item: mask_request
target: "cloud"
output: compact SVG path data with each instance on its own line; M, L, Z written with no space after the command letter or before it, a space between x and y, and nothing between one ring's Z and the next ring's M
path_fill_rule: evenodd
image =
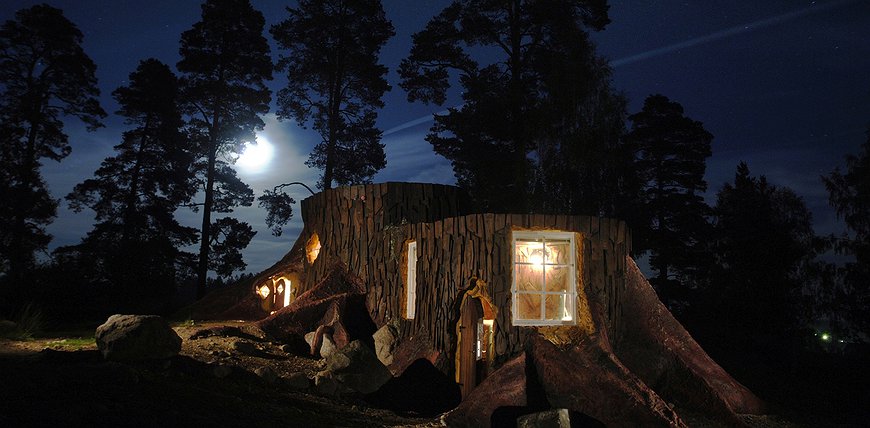
M740 25L684 41L615 60L610 63L613 68L652 58L682 49L693 47L749 32L784 23L795 19L855 2L855 0L840 0L818 5L814 0L812 6L772 17Z

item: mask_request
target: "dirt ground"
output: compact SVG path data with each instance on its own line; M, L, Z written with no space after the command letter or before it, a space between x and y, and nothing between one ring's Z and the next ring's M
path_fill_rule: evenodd
M383 426L428 427L441 425L438 418L421 418L370 407L360 400L352 398L328 398L292 388L280 379L268 381L252 373L258 368L268 366L280 377L296 372L303 372L310 378L323 367L323 360L297 356L283 351L280 344L270 343L247 324L231 323L189 324L173 327L183 340L181 355L165 362L125 364L104 361L91 338L79 339L63 337L15 341L0 339L0 427L136 426L149 427L193 426L250 427L338 427ZM232 333L191 339L195 333L208 335L208 329Z
M300 371L310 379L324 367L324 360L296 355L277 343L269 342L260 331L246 322L217 322L213 323L187 323L173 327L183 340L181 354L168 361L130 364L103 361L90 333L61 333L26 341L0 340L0 427L60 427L83 426L164 427L182 426L189 427L363 427L368 426L431 427L442 426L439 417L427 418L372 407L357 397L326 397L292 387L282 379ZM746 426L770 428L799 426L777 416L743 416ZM680 412L689 426L708 427L722 426L699 415ZM271 382L253 373L260 367L268 367L279 377Z

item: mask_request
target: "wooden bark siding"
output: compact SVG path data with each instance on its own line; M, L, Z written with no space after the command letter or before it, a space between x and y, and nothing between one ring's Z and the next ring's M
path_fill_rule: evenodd
M589 295L603 296L602 301L606 302L606 329L615 332L623 314L619 299L625 288L625 256L631 252L631 233L623 221L588 216L497 214L469 214L466 195L459 189L451 186L411 183L385 183L335 188L302 200L303 240L317 232L321 245L320 255L313 263L305 262L298 294L317 284L327 274L326 270L336 260L346 263L350 271L362 278L368 287L367 308L378 327L398 319L402 338L420 334L428 335L436 349L452 356L456 350L455 326L459 318L457 302L471 284L471 277L486 281L487 292L496 308L494 347L497 362L521 351L526 335L537 327L512 327L511 322L511 231L516 230L554 230L576 232L578 285ZM417 241L417 306L415 319L403 319L404 268L402 264L408 240ZM440 367L448 372L452 367Z

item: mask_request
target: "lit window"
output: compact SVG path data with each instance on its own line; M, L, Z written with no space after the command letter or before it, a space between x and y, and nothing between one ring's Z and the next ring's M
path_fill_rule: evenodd
M319 255L321 248L321 244L317 233L313 233L309 239L306 244L306 248L307 260L309 264L313 264Z
M513 281L512 285L513 301L513 324L518 325L552 325L575 324L576 298L575 249L573 232L513 232Z
M412 241L407 244L407 266L406 289L406 302L405 313L407 319L413 319L415 316L416 302L416 276L417 254L417 248L416 241Z

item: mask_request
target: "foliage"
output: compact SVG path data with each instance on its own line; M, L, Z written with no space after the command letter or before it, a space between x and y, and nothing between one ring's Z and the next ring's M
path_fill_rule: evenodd
M259 115L267 113L271 96L264 82L271 79L272 67L269 45L262 33L265 23L262 13L254 9L248 0L208 0L202 6L202 19L182 34L178 70L183 73L182 84L182 98L189 121L189 131L200 146L196 168L205 196L202 208L202 220L198 266L197 297L204 296L208 270L218 262L210 256L215 235L226 231L212 231L211 211L228 212L236 205L250 205L254 198L249 187L239 180L235 173L219 156L228 157L241 151L245 142L254 140L254 131L265 126ZM218 257L229 257L234 259L230 266L237 267L243 262L227 255L234 253L229 248L221 247L226 251ZM228 245L246 245L249 240L235 239L222 242Z
M260 207L267 210L266 224L269 226L274 236L281 236L284 227L290 220L292 216L292 205L296 201L278 187L272 190L266 190L258 199Z
M291 118L302 124L310 122L321 137L305 164L324 170L318 188L330 189L333 181L340 185L370 182L375 173L386 166L386 157L380 140L381 132L375 125L377 108L383 107L382 96L390 88L384 77L388 68L378 63L378 54L388 39L394 35L393 25L386 18L380 0L360 0L356 1L334 0L320 1L300 0L297 8L288 8L289 18L271 28L271 33L281 48L287 50L278 61L276 69L287 72L288 84L278 92L278 117L284 119Z
M716 259L705 290L706 304L696 308L711 322L707 329L723 342L740 349L772 350L776 347L796 340L802 335L801 328L807 324L804 293L818 282L819 263L815 257L826 249L826 241L816 236L812 228L812 217L804 202L791 189L770 185L764 176L752 177L746 164L740 162L733 184L728 183L718 192L715 213L715 238L711 249Z
M166 65L155 59L149 59L141 62L129 79L129 84L112 92L120 106L119 114L126 117L126 123L138 126L124 133L122 142L114 148L117 154L104 160L93 178L78 184L67 197L74 212L89 207L95 211L97 222L79 246L79 255L90 260L95 267L91 280L106 281L124 289L123 293L132 299L151 294L165 295L173 290L177 280L175 271L178 248L195 242L196 229L181 226L173 216L177 208L193 197L195 190L189 168L192 158L188 141L180 130L183 124L178 106L178 81Z
M16 340L27 340L42 332L46 324L46 319L44 313L38 306L31 302L26 304L17 312L13 318L15 328L9 331L4 331L4 336Z
M535 160L531 155L543 137L559 126L565 126L577 111L577 97L561 97L570 103L555 103L560 94L576 94L571 85L586 83L581 72L578 79L568 77L578 73L576 58L590 59L582 53L591 46L585 33L587 27L600 31L608 22L606 1L602 0L567 0L547 1L526 0L509 2L466 1L452 3L429 22L424 30L414 35L411 53L400 65L401 87L408 92L408 100L442 105L446 100L452 71L456 72L464 89L462 107L449 108L446 115L437 116L427 138L437 152L451 161L458 181L484 209L495 210L527 211L532 209L529 196ZM491 64L479 64L471 58L471 50L487 51L496 59Z
M711 227L707 219L711 212L703 197L707 187L704 175L706 168L706 158L711 156L711 143L713 136L705 130L702 124L685 116L681 105L661 95L651 95L645 101L642 111L629 117L632 122L632 131L625 137L638 154L637 166L642 182L642 211L647 217L644 225L637 225L636 244L639 249L651 249L650 264L657 273L655 282L661 297L663 289L673 278L672 274L691 275L699 269L706 269L704 258L704 245L710 237Z
M56 216L57 201L51 197L39 170L43 158L60 161L71 152L63 121L64 117L74 117L85 123L90 131L102 126L100 119L106 115L99 105L94 63L81 48L83 36L76 26L64 17L61 10L45 5L38 5L17 11L14 19L5 22L0 29L0 122L0 136L3 146L0 157L0 196L5 202L0 210L0 272L5 272L13 290L18 289L35 263L34 252L46 249L51 238L44 229Z
M854 260L846 264L841 271L842 289L836 291L835 300L846 307L837 309L845 313L847 320L858 332L870 332L870 280L870 129L868 129L868 138L857 155L846 155L846 170L842 172L838 166L828 177L821 177L829 193L829 202L836 209L838 216L845 221L848 232L838 240L837 248L841 253L853 256Z
M224 217L214 222L211 227L212 231L210 246L211 256L209 268L222 277L229 277L235 270L243 270L246 266L241 254L241 250L246 247L256 233L248 224L229 217Z

